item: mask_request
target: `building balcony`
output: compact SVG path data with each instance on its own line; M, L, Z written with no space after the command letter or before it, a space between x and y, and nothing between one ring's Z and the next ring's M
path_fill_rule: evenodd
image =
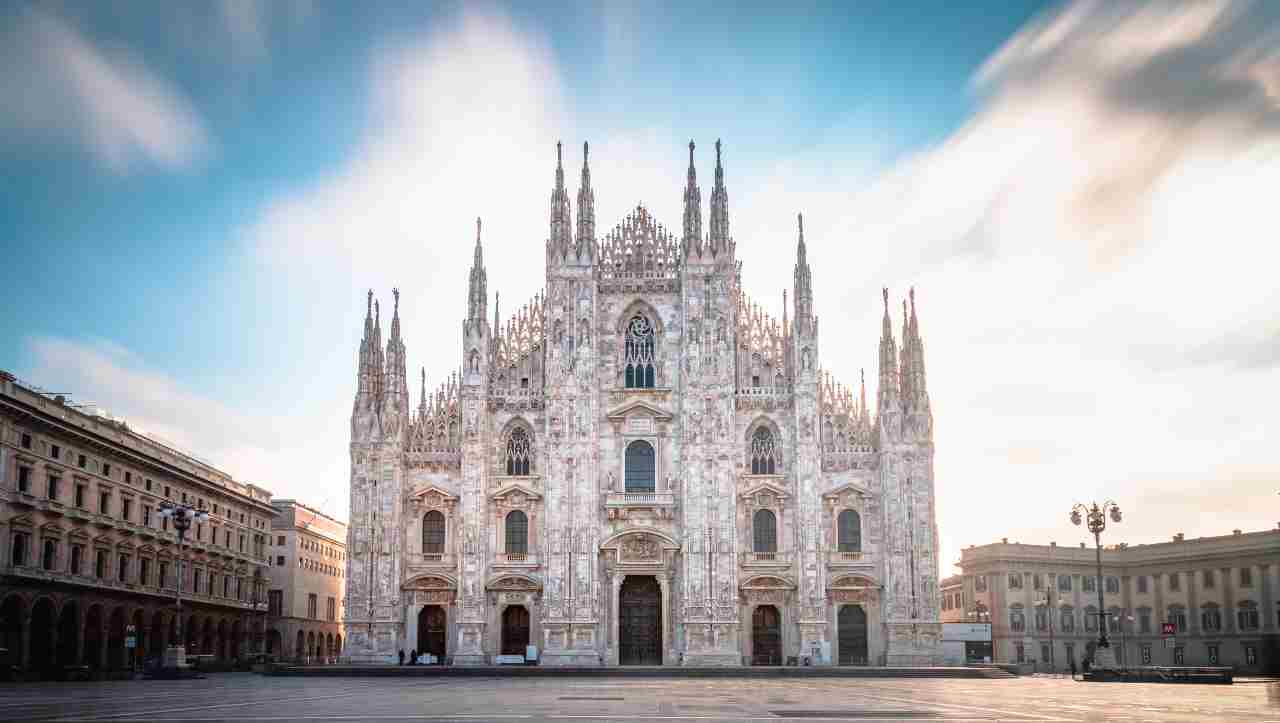
M496 555L496 560L493 565L496 569L519 570L530 570L540 567L540 563L536 554L528 553L513 553L500 553Z
M828 563L831 568L870 568L874 565L870 554L864 551L833 551L828 553Z
M606 500L606 507L670 507L675 505L675 497L673 493L667 492L625 492L623 493L610 493Z
M112 528L116 526L116 521L108 515L100 513L90 513L93 524L104 529L108 528Z
M452 570L456 568L456 557L451 553L417 553L406 556L410 576L426 572Z
M746 569L769 569L773 570L790 568L791 564L791 553L774 551L775 552L744 552L740 555L742 567Z

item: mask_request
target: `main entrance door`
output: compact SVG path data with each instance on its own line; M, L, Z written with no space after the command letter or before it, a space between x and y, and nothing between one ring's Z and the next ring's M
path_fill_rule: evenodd
M506 655L525 655L530 638L530 616L528 611L524 606L513 605L506 608L502 615L502 635L501 654Z
M780 615L776 607L769 605L763 605L755 608L753 615L752 640L752 665L781 665L781 634Z
M426 605L421 610L418 617L418 654L424 654L428 653L437 657L439 663L443 663L446 655L447 625L447 616L444 608L437 605Z
M662 639L661 590L655 578L650 576L628 576L621 587L619 605L619 660L621 665L662 665Z
M868 665L867 620L865 610L859 605L845 605L840 608L837 621L838 627L839 665Z

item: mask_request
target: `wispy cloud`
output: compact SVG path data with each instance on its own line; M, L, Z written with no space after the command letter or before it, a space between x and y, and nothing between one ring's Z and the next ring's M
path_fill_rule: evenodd
M120 49L107 50L96 46L72 24L51 12L28 8L12 15L16 20L0 36L0 93L7 99L0 113L0 130L11 144L38 138L79 144L115 173L127 172L142 163L176 169L187 168L208 154L212 143L201 117L183 93L135 55Z

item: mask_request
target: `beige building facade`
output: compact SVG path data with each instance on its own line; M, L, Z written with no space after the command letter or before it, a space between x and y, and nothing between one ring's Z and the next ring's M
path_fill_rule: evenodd
M290 659L310 663L336 661L342 646L342 605L345 591L347 525L295 500L277 499L271 503L278 513L272 522L269 556L268 621L267 654L278 659Z
M64 397L49 395L0 371L0 643L10 664L33 673L48 673L72 664L101 669L122 669L161 655L166 646L182 640L190 654L207 654L224 661L246 659L261 639L268 537L274 513L267 490L234 479L205 462L130 429L126 423L71 406ZM182 550L170 521L158 513L167 501L208 511L209 520L191 527ZM178 619L175 597L180 568L182 576L182 619Z
M1120 662L1129 665L1230 665L1243 672L1280 672L1280 529L1262 531L1189 539L1178 533L1167 543L1109 546L1102 551L1102 593L1108 636ZM1020 544L1006 541L962 550L962 575L946 579L943 588L942 620L958 622L991 622L995 663L1052 662L1056 669L1064 669L1073 658L1079 666L1088 646L1098 638L1098 597L1095 549L1089 545L1072 546ZM1168 636L1162 634L1162 624L1171 622L1175 632Z

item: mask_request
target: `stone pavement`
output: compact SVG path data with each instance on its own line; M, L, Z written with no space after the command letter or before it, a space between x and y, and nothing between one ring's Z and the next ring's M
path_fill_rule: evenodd
M913 679L597 679L575 678L334 678L269 677L251 674L220 674L203 680L0 684L0 719L62 721L337 721L785 721L1002 721L1049 722L1088 721L1280 721L1280 682L1240 683L1232 686L1080 683L1063 678L1039 677L999 680Z

